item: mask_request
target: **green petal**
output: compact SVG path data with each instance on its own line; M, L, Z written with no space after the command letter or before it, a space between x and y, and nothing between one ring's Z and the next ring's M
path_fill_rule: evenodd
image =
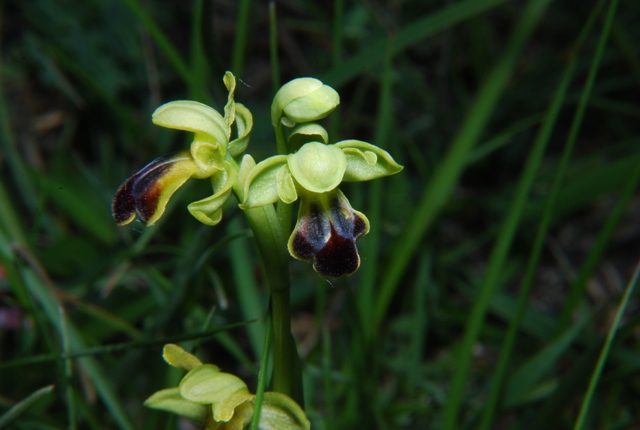
M236 110L234 98L234 94L236 86L236 81L234 76L231 72L227 71L223 77L223 81L227 89L228 93L228 100L225 106L224 111L225 113L224 118L226 122L229 129L235 120Z
M279 171L287 162L287 156L283 155L271 157L259 163L251 170L244 187L244 200L240 206L243 210L275 203L279 199L277 183L277 178Z
M204 135L200 133L196 133L194 140L190 147L191 154L199 170L193 176L199 179L204 179L210 177L217 171L222 169L222 165L224 158L224 150L221 146L202 139Z
M229 145L228 151L232 157L237 157L245 151L249 142L249 135L253 126L253 118L251 112L243 105L239 103L235 103L235 122L237 130L237 138L231 141Z
M243 403L251 401L254 397L254 395L250 394L246 387L229 395L221 401L212 404L213 414L214 421L228 422L233 417L237 407ZM225 376L229 374L221 374Z
M201 103L193 101L173 101L163 105L156 109L152 116L152 121L156 124L163 127L205 134L214 142L226 146L228 142L230 129L225 120L219 113L210 107Z
M197 219L201 222L207 225L215 225L219 223L222 217L222 207L228 199L231 193L233 186L236 182L238 171L228 161L223 164L224 169L212 177L215 194L209 197L199 201L191 203L188 207L189 212Z
M191 419L198 422L204 422L208 409L205 405L197 404L187 401L180 395L179 388L175 387L158 391L148 398L144 403L145 406L155 409L171 412Z
M308 94L303 97L297 98L285 106L283 110L286 117L296 123L301 122L306 122L315 121L323 118L330 114L339 104L339 94L332 88L323 84L321 88Z
M265 392L264 394L260 417L260 423L259 428L262 430L272 429L277 430L306 430L310 429L310 422L303 411L297 403L287 396L283 394L275 392Z
M232 418L235 408L239 405L254 398L249 392L247 386L241 379L231 374L219 372L216 366L205 364L189 372L181 381L179 387L181 396L192 402L200 404L212 404L214 421L228 421Z
M388 152L378 147L362 141L356 140L345 140L335 144L335 146L341 148L346 156L347 165L343 181L348 182L366 181L395 174L402 170L404 166L398 165Z
M178 345L172 344L166 344L163 349L163 357L166 362L172 366L183 369L188 371L202 365L202 362L195 356L186 351Z
M296 190L294 181L290 171L287 165L285 165L278 171L277 178L277 190L279 198L285 203L289 204L294 202L298 197Z
M333 145L326 145L319 142L309 142L303 146L294 154L288 155L288 165L291 172L296 181L305 189L317 193L321 193L329 191L337 187L343 179L347 164L345 155L341 149Z
M302 146L307 143L312 141L321 142L328 144L328 134L325 128L316 123L302 123L294 127L288 137L288 147L294 152L298 150Z

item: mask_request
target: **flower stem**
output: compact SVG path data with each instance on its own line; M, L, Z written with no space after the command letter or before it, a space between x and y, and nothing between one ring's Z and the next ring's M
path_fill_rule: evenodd
M302 389L302 380L299 360L291 332L290 285L290 280L288 266L289 260L287 250L287 233L283 229L275 209L271 204L261 207L245 210L245 214L252 230L263 262L263 270L267 280L271 295L271 320L273 332L273 390L287 395L295 400L299 405L303 406ZM243 190L241 186L235 186L234 191L239 201L243 201Z

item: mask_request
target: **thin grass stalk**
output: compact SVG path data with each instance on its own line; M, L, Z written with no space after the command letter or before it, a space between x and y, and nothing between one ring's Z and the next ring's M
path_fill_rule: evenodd
M550 195L538 230L534 244L521 285L516 312L507 332L492 384L490 395L483 413L480 429L488 429L492 427L496 410L498 406L505 381L505 377L522 318L526 309L534 277L551 220L561 183L560 177L557 177ZM574 73L577 60L577 54L592 26L604 2L600 2L600 8L596 7L584 27L578 39L574 53L569 60L539 132L534 143L531 158L535 158L535 164L539 165L542 154L548 143L565 100L568 89Z
M573 147L578 134L587 105L590 98L595 79L607 44L618 3L618 0L612 0L609 5L603 29L599 39L595 54L590 67L589 72L571 128L567 143ZM586 285L586 282L575 282L569 294L569 300L563 309L558 327L558 331L562 331L569 323L571 317L577 305ZM566 166L569 160L563 157L562 165Z
M268 370L272 339L272 324L267 324L264 331L263 348L261 359L261 364L258 379L258 384L256 390L256 395L254 401L254 411L250 427L251 430L257 430L259 424L261 409L264 393L267 383ZM268 320L271 320L271 312L269 312Z
M269 47L272 78L272 83L274 94L277 92L280 87L280 77L278 53L277 17L276 5L275 0L269 0Z
M246 56L247 43L249 32L249 13L251 10L251 0L240 0L238 7L238 17L236 23L236 29L233 48L232 58L231 62L232 66L231 70L235 76L242 76L244 69L244 64Z
M150 34L164 53L170 62L186 84L193 90L195 90L194 80L190 70L185 61L171 43L164 33L142 6L135 0L121 0L133 13Z
M192 23L191 30L191 49L190 53L191 57L191 84L189 88L189 97L190 99L208 103L210 102L207 89L208 87L207 82L209 78L207 68L207 60L203 44L204 0L195 0L193 7Z
M74 351L61 354L57 353L36 355L4 363L0 363L0 370L16 367L44 363L59 360L66 360L108 354L136 349L145 349L160 346L169 343L176 343L191 340L206 340L220 335L234 329L244 327L253 321L247 321L223 326L215 329L200 332L183 334L183 335L151 339L146 339L107 345L96 347L79 349L74 347ZM247 361L243 359L243 364Z
M75 397L73 393L72 381L73 371L72 361L70 359L66 359L64 365L67 405L68 427L69 430L74 430L77 428L76 415L76 406ZM66 315L63 307L59 306L58 308L60 320L63 349L64 354L68 354L70 351L70 345L67 327Z
M247 329L254 357L259 357L264 348L262 342L263 342L265 326L270 325L264 323L261 316L264 312L260 291L256 280L253 274L252 261L251 255L248 244L243 240L235 240L229 244L230 256L234 282L237 292L238 302L243 316L246 320L253 319L257 319L256 323L248 326ZM240 219L236 217L229 224L229 231L232 233L237 233L241 231Z
M382 181L374 181L369 187L367 198L369 203L366 213L370 223L370 230L367 236L367 247L362 249L363 259L362 276L357 297L360 321L366 339L371 339L371 330L373 326L371 319L375 301L375 289L377 285L378 271L378 261L380 249L383 185ZM376 121L376 130L374 140L374 144L382 148L386 147L391 132L393 117L392 93L393 89L393 54L394 37L390 36L388 40L381 79L381 84Z
M594 395L596 387L600 379L604 365L609 355L612 345L623 315L626 309L630 299L640 279L640 260L636 266L633 276L627 286L615 316L600 354L595 368L592 373L586 393L584 398L576 421L574 426L574 430L583 430L588 411Z

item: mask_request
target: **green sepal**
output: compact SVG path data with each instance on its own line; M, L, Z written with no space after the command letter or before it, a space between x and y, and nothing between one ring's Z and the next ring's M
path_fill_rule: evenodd
M345 155L341 149L333 145L328 145L318 142L309 142L302 146L296 153L288 155L288 166L295 180L304 188L309 191L316 193L323 193L331 190L337 187L343 179L346 168L346 159Z
M174 367L181 368L188 371L193 369L203 364L198 358L177 345L173 344L166 344L163 349L163 359L169 364Z
M153 123L160 126L173 129L202 133L210 137L213 142L226 146L228 142L229 128L224 118L216 111L212 108L204 104L193 101L180 100L167 103L157 108L152 116Z
M222 217L222 207L229 197L238 175L237 169L226 160L221 167L225 168L212 176L212 182L215 193L209 197L192 203L188 205L189 212L197 219L204 224L213 226L219 223Z
M198 422L203 422L206 418L208 407L204 405L193 403L183 398L181 395L178 387L174 387L158 391L149 397L144 403L145 406L155 409L171 412L188 418Z
M251 400L254 396L250 394L246 385L242 380L234 375L220 372L216 366L205 364L190 371L182 380L179 385L180 395L189 401L200 404L211 404L214 420L218 422L223 421L228 421L232 418L235 408L242 403Z
M265 392L260 413L260 422L259 429L300 430L306 430L310 429L310 423L304 412L296 402L287 396L283 394L275 392Z
M347 165L343 180L346 182L353 182L366 181L383 177L395 174L401 171L404 167L395 162L395 161L388 152L374 145L358 140L346 140L336 143L334 146L341 148L346 156L347 161Z
M271 157L259 163L251 170L244 186L244 200L240 206L243 210L275 203L279 199L277 183L277 178L279 171L287 162L287 155L280 155Z
M253 118L251 112L243 105L239 103L235 103L235 121L238 137L229 143L228 152L233 157L237 157L245 151L249 142L249 136L253 126Z

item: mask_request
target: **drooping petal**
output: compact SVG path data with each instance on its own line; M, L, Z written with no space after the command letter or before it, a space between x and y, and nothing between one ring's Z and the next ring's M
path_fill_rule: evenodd
M228 152L233 157L237 157L245 151L249 142L249 136L253 126L253 118L251 112L243 105L239 103L235 103L235 121L237 132L237 138L231 141L229 144Z
M188 209L193 216L201 222L207 225L216 225L221 221L222 215L222 207L229 197L232 191L233 185L235 184L238 172L229 162L225 161L222 165L222 170L213 175L212 179L212 183L215 193L209 197L193 203L189 204Z
M190 155L189 150L184 150L177 153L159 158L151 162L121 185L115 195L112 205L112 214L117 224L122 226L131 223L137 216L144 225L151 226L161 217L171 196L197 171L197 167Z
M318 142L309 142L304 145L294 154L288 155L288 166L293 176L300 185L307 190L316 193L321 193L330 191L336 188L342 180L346 169L346 158L341 149L333 145L328 145Z
M288 243L290 254L295 258L303 260L313 260L315 271L328 276L337 277L354 273L359 268L360 260L355 241L369 231L369 222L363 214L353 209L349 202L341 191L337 189L333 192L322 194L310 193L303 195L297 223Z
M342 149L346 157L347 165L343 180L347 182L353 182L366 181L396 174L404 168L396 162L387 151L363 141L355 140L345 140L335 144L335 146Z

